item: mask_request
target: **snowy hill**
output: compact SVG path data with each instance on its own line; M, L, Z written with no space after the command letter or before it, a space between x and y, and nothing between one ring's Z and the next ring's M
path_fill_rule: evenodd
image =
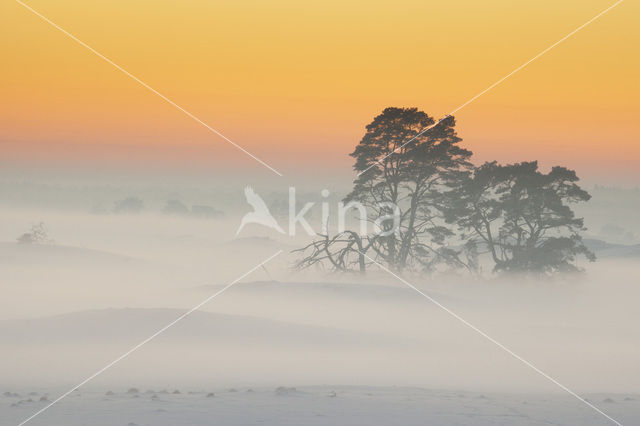
M84 311L61 315L32 319L0 320L0 334L2 338L0 345L15 344L79 343L92 345L114 341L132 340L145 338L184 314L187 310L173 309L144 309L123 308ZM380 344L381 340L390 343L395 339L382 336L332 328L297 324L248 316L219 314L215 313L195 311L162 334L163 345L188 340L202 343L250 344L289 345L345 345Z

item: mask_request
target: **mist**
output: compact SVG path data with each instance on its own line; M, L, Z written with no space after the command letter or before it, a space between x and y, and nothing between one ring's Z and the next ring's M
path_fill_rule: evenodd
M299 254L292 252L311 236L289 237L254 225L235 235L243 209L241 188L221 193L182 189L107 187L33 186L4 183L2 212L0 255L2 265L2 359L0 370L4 383L18 388L71 386L277 252L284 251L277 258L249 274L184 321L152 341L94 380L90 385L154 386L171 384L197 387L205 384L262 386L332 384L415 386L482 391L559 392L549 382L399 280L381 270L370 270L366 276L333 274L317 270L297 271L291 268ZM407 275L405 279L478 328L580 392L639 392L637 287L634 276L640 252L634 244L638 230L630 227L620 236L632 240L601 250L598 262L585 264L586 273L546 280L502 278L488 273L483 278L463 274ZM168 196L225 210L215 219L162 213L162 207ZM20 244L15 240L34 223L45 223L53 242L46 244ZM629 226L620 212L597 208L584 214L597 228L613 223ZM113 213L113 206L119 197L139 196L146 206L139 214ZM629 192L599 189L594 193L594 206L599 207L598 197L630 201ZM276 188L266 192L277 198Z

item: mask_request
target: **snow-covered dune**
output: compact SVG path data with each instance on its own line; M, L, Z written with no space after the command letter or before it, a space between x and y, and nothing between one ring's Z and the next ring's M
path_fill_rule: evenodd
M123 308L84 311L61 315L32 319L0 320L0 346L5 345L54 344L59 345L67 343L88 345L107 344L114 341L142 340L185 314L186 310L174 309L144 309ZM203 345L210 344L232 344L245 345L260 344L301 346L318 345L358 345L399 343L400 339L378 334L370 334L333 328L298 324L255 317L196 311L181 320L162 334L162 345L173 344L189 341Z
M103 251L78 247L65 246L49 244L24 244L13 242L0 242L0 264L11 265L36 265L40 266L55 265L82 265L83 267L101 265L118 266L131 265L139 261L130 257Z

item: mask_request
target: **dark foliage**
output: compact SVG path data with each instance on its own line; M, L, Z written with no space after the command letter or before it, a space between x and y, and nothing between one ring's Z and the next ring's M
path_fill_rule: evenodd
M589 201L590 195L576 184L578 179L574 171L561 167L554 167L547 175L538 170L538 164L534 161L501 166L495 162L487 163L475 169L448 198L450 204L446 214L449 223L457 223L465 233L463 237L471 244L481 247L492 256L496 271L535 273L567 272L580 270L574 265L577 255L584 255L590 260L595 260L595 256L584 245L579 233L585 229L583 219L575 217L570 205L577 202Z
M584 229L583 219L575 217L571 204L590 200L590 195L577 184L576 172L563 167L555 167L547 174L539 172L537 161L505 165L489 162L475 168L470 163L471 152L460 146L461 139L456 134L454 117L449 116L437 122L425 113L415 108L387 108L366 127L366 133L351 155L355 160L354 170L358 173L352 190L343 201L360 203L366 207L368 220L374 224L374 231L366 235L346 230L332 236L325 234L300 250L305 256L296 266L304 268L314 265L328 265L331 270L364 272L371 258L398 272L408 268L429 272L441 267L479 270L478 255L489 254L496 272L519 272L537 274L580 271L575 262L580 254L593 261L596 257L583 244L580 234Z
M415 108L387 108L366 127L366 133L351 155L356 160L354 168L359 174L354 183L354 188L344 201L358 201L367 207L373 222L392 214L390 206L397 206L399 210L399 222L395 228L397 232L389 233L394 224L389 220L379 222L383 236L373 236L370 246L376 257L393 269L402 270L409 266L418 266L431 270L438 264L449 263L459 263L455 251L446 248L446 242L453 234L442 220L441 208L444 194L456 185L463 171L470 167L469 159L471 152L459 146L460 139L455 132L455 118L448 117L436 123L433 118Z

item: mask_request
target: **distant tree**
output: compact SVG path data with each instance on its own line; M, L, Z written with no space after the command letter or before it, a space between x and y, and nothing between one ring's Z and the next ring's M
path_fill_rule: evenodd
M164 214L168 214L183 215L189 213L189 209L182 202L178 200L172 199L173 200L168 200L165 206L162 210Z
M49 234L47 229L43 222L31 225L31 230L28 232L23 234L17 238L17 241L22 244L53 244L54 240L49 237Z
M220 218L224 216L223 212L214 208L214 207L206 205L192 205L191 213L195 216L203 218Z
M288 220L289 210L289 201L288 197L284 196L278 194L269 204L269 210L272 216L277 219L281 219ZM311 211L309 211L306 217L311 219Z
M139 198L133 197L128 197L115 203L114 212L119 213L137 213L141 212L144 208L144 203Z
M457 223L466 232L467 244L489 253L494 263L494 271L534 273L539 274L576 271L580 270L575 264L576 256L583 255L592 262L596 257L583 243L579 232L585 230L583 219L576 217L570 206L574 203L588 201L591 196L577 184L578 178L575 172L563 167L554 167L547 175L539 171L537 161L502 166L494 162L486 163L474 169L447 199L450 204L446 210L448 222Z

